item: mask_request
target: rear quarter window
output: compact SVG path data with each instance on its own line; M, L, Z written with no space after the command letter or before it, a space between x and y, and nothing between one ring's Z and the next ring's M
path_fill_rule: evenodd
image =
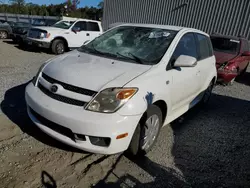
M198 60L202 60L210 57L213 56L213 48L210 38L204 35L200 34L196 34L197 38L198 53L199 55Z

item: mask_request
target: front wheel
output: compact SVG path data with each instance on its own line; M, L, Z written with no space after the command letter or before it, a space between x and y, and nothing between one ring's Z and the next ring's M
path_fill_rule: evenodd
M5 31L0 31L0 39L7 39L8 37L8 33Z
M61 39L57 39L53 41L52 46L52 52L55 54L59 55L64 53L66 48L64 41L60 40Z
M145 113L142 119L138 125L137 126L135 131L128 149L127 152L130 156L135 156L144 155L150 151L154 145L159 135L160 130L162 126L162 114L161 110L158 106L152 105L151 105Z

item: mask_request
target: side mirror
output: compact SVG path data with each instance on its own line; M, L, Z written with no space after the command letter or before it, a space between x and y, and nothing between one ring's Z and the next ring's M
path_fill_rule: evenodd
M245 53L244 51L242 55L245 56L250 56L250 51L245 51Z
M174 67L193 67L197 65L197 59L193 57L185 55L180 55L176 60L174 63Z
M73 27L72 30L74 33L80 32L80 28L78 27Z

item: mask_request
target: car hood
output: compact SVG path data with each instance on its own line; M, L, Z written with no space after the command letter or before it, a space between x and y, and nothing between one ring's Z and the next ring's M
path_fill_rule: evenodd
M216 63L220 64L223 63L227 62L235 58L236 56L237 58L237 54L233 54L227 53L222 52L214 51L214 54L216 58Z
M49 26L34 26L31 28L38 29L47 31L51 32L50 31L54 32L53 31L57 32L66 31L66 29L63 29Z
M104 88L111 87L121 87L136 77L142 74L151 68L153 66L132 63L116 60L106 58L84 53L75 50L73 51L55 58L48 63L45 67L43 71L45 74L55 79L68 84L91 90L98 91Z

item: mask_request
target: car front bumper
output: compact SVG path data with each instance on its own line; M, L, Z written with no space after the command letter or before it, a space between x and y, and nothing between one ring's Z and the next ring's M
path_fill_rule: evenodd
M51 98L43 93L31 83L26 87L25 96L28 110L28 114L31 120L44 132L56 139L66 144L82 150L94 153L107 154L113 154L125 151L129 145L135 129L142 115L123 116L117 113L109 114L91 112L86 110L82 107L75 106L58 101ZM101 146L95 144L91 141L92 137L97 138L108 138L110 142L109 146ZM84 135L85 140L74 139L74 135ZM116 139L117 136L125 133L129 133L127 137L120 139ZM54 128L59 128L59 127L63 128L63 131L58 131ZM65 129L69 132L65 135ZM47 121L41 121L41 118ZM72 137L68 136L72 134Z
M27 37L25 40L26 43L30 45L42 48L46 48L49 49L51 45L51 44L52 43L43 41L30 38Z

